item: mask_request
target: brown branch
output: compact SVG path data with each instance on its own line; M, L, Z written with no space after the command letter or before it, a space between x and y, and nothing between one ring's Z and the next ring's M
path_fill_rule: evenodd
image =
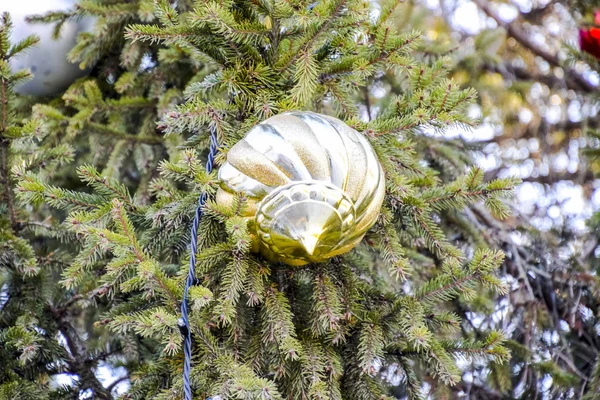
M113 400L109 390L105 388L95 375L94 372L95 362L89 358L88 350L85 342L80 336L70 320L68 313L51 307L50 310L57 324L59 330L65 338L69 352L69 357L67 362L71 371L79 376L79 383L82 388L89 389L93 391L95 399L104 400Z
M10 222L13 230L17 231L19 227L16 217L14 205L14 193L11 185L9 171L9 162L10 141L4 135L8 128L8 84L6 79L1 79L1 96L0 100L2 108L1 116L0 133L0 182L4 187L4 196L6 200Z
M370 122L372 119L372 114L370 97L369 92L370 90L368 86L364 86L363 89L365 103L368 119Z
M110 392L120 383L129 379L130 379L129 375L127 375L122 377L121 377L116 380L110 384L107 388L108 391Z
M528 21L536 21L543 17L546 14L551 11L551 9L555 4L559 2L559 0L552 0L543 6L536 8L534 8L527 12L522 13L523 18Z
M108 285L103 285L85 294L79 294L75 295L68 300L63 304L55 310L62 312L68 309L72 305L77 302L81 300L91 301L96 297L105 294L109 289Z
M138 143L142 143L152 145L161 145L164 141L163 137L157 136L147 136L131 135L125 132L120 131L103 124L89 121L85 122L85 127L91 130L95 133L105 134L113 136L117 138L129 141Z
M519 27L514 22L508 23L502 20L491 8L489 3L485 0L473 0L476 5L487 15L493 19L502 27L507 31L507 34L519 42L524 47L537 56L543 59L553 66L564 68L565 81L571 86L575 86L584 91L589 93L598 91L598 87L592 84L581 75L574 70L562 66L558 56L542 49L534 43L530 35Z

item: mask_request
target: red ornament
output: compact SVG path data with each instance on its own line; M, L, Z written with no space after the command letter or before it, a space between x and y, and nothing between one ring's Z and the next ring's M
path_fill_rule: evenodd
M579 38L580 46L581 50L590 54L600 60L600 28L593 27L588 30L584 29L579 29Z

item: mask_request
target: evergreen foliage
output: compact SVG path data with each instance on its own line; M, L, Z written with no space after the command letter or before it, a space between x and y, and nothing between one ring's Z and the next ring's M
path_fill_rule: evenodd
M200 229L196 271L198 283L190 292L193 345L192 384L196 398L249 399L342 399L423 398L422 382L439 382L441 388L458 384L462 376L457 361L485 363L499 369L510 357L502 331L474 332L458 314L483 308L495 292L503 296L509 288L494 272L503 264L503 253L486 245L486 227L470 221L468 206L482 202L498 219L508 216L506 201L518 180L505 177L485 182L482 169L474 167L461 141L445 140L431 133L454 125L471 126L466 109L475 99L475 91L462 88L448 76L452 63L445 57L429 63L419 50L419 33L405 32L392 21L399 1L384 1L377 7L361 0L285 1L149 1L83 0L73 10L36 17L39 22L56 22L93 14L97 19L95 32L83 34L69 56L84 66L94 66L91 75L74 83L61 97L33 107L31 115L26 114L28 99L16 100L10 89L29 73L9 71L7 60L34 42L33 38L11 47L8 40L9 19L3 17L0 65L2 89L2 186L6 207L0 219L1 254L0 357L0 399L76 398L82 394L108 400L115 394L94 375L97 366L124 367L132 384L124 399L182 399L182 340L176 324L188 266L189 227L200 192L210 195ZM299 108L339 116L369 139L386 171L386 201L379 220L356 250L326 262L299 267L271 264L250 251L251 238L242 215L247 200L242 196L231 206L217 205L212 196L219 184L215 173L207 174L202 166L211 127L218 133L221 163L228 149L255 124L275 114ZM391 76L399 83L378 110L371 108L368 92ZM52 380L59 372L78 376L74 385L57 387Z
M594 57L581 51L578 41L579 29L588 29L595 24L595 14L600 8L598 0L536 1L474 0L468 3L450 0L435 9L430 1L404 5L403 18L407 29L427 27L429 58L451 57L454 63L450 76L462 84L476 88L479 96L473 111L484 116L482 136L472 135L470 145L481 150L486 166L486 181L516 173L525 182L517 190L517 212L505 226L493 223L481 209L472 208L471 221L479 220L489 227L483 240L505 250L506 256L501 276L510 287L508 296L499 298L494 307L495 312L458 313L473 322L473 331L502 328L509 339L506 344L511 350L511 362L499 366L491 364L471 364L464 374L473 378L462 387L473 398L498 399L507 398L530 399L598 398L598 356L600 344L597 339L599 323L598 248L597 182L598 130L600 126L598 76L600 65ZM469 3L471 22L460 18L467 9ZM493 132L493 137L484 134Z

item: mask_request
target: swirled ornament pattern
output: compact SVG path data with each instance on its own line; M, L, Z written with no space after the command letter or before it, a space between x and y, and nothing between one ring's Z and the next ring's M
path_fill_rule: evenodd
M281 261L290 265L303 265L310 262L320 262L350 250L358 244L379 214L385 193L384 173L373 149L365 137L338 119L311 112L289 112L272 117L256 126L227 152L227 161L220 167L218 175L222 185L217 194L217 201L222 204L232 204L236 196L243 194L249 203L245 213L253 239L252 250L261 253L270 261Z

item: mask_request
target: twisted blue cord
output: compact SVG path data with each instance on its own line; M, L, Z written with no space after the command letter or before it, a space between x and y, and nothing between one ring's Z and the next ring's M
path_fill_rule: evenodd
M185 285L181 307L181 317L178 321L179 328L184 338L184 370L183 374L184 392L184 400L192 400L192 392L190 378L192 353L191 332L189 324L188 305L187 303L189 288L196 283L195 269L197 246L197 237L200 220L202 216L202 208L207 200L207 193L202 193L199 198L194 218L191 229L190 245L191 249L189 271ZM215 127L211 127L210 140L210 145L206 167L208 173L212 172L215 157L217 153L217 137Z

